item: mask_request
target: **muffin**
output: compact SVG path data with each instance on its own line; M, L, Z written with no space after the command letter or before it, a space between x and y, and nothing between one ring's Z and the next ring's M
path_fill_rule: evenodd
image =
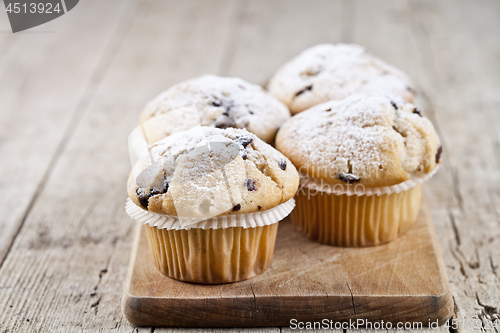
M276 147L296 165L301 176L301 185L296 197L297 208L291 214L293 224L306 236L321 243L338 246L365 246L381 244L393 240L406 231L416 219L420 206L421 184L434 173L441 159L442 150L439 139L431 122L422 115L418 108L398 97L379 94L355 95L341 101L330 101L316 106L293 117L282 126L277 135Z
M408 77L402 72L370 54L362 46L351 44L320 44L305 50L299 55L282 66L270 80L268 87L269 92L288 106L292 114L296 114L315 105L332 100L342 100L354 94L384 93L397 95L409 102L413 101L415 93Z
M246 129L267 143L273 142L277 129L291 116L288 108L261 87L247 82L239 78L233 78L206 75L185 81L174 86L159 95L145 106L140 118L141 125L156 116L161 119L154 122L159 123L160 132L149 138L151 143L175 133L187 130L197 125L214 127L223 129L228 127ZM187 114L186 106L195 105L199 117Z
M288 215L294 207L294 198L299 182L298 172L287 158L253 134L243 129L221 129L206 127L196 127L187 131L176 133L152 145L150 153L142 157L133 169L128 182L128 192L130 201L127 205L127 211L132 218L143 223L146 230L151 251L157 268L165 275L183 281L207 284L235 282L250 278L265 271L271 263L279 221Z

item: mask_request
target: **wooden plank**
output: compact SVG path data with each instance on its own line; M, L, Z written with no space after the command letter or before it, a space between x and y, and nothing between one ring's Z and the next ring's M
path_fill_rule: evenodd
M360 329L358 330L348 329L344 332L347 333L396 333L400 332L407 333L449 333L450 331L445 327L438 327L440 328L435 328L431 329L427 328L413 328L415 329L410 328L406 329L389 329L385 330L379 329ZM400 326L403 327L405 326ZM410 327L412 326L407 326Z
M14 39L14 34L12 32L9 21L7 16L7 12L3 10L0 10L0 62L3 57L7 52L8 48L13 42L15 38Z
M131 332L135 329L121 315L120 303L131 245L133 224L124 212L127 176L130 171L127 143L128 134L136 125L141 108L155 94L181 79L215 71L224 48L222 36L234 11L232 2L223 0L209 3L198 1L171 1L161 2L138 2L129 7L124 18L125 34L116 39L116 54L106 62L106 69L95 95L86 103L81 120L74 128L71 136L63 149L60 159L56 162L0 270L0 330L86 332L107 331ZM84 0L73 11L83 10ZM100 20L109 20L109 11ZM97 20L96 16L88 15L90 20Z
M281 329L281 333L291 333L299 331L299 332L306 333L318 333L322 332L335 333L344 333L344 330L340 329L340 330L335 329L329 330L331 329L300 329L302 330L297 329L293 329L289 327L282 327Z
M341 248L322 245L303 237L292 225L288 218L280 223L272 266L264 273L251 279L237 283L220 285L200 285L180 282L162 275L155 266L147 244L147 239L142 226L138 225L122 305L123 311L129 321L138 326L215 327L234 327L290 325L294 319L300 322L321 321L325 319L336 321L363 319L373 322L382 320L394 322L418 321L426 325L437 320L442 324L452 315L453 305L427 205L424 201L417 223L404 235L391 243L375 247L357 248Z
M498 216L498 168L498 128L500 124L498 92L500 85L498 78L499 66L498 60L500 42L496 33L500 28L498 2L488 1L472 4L465 1L431 1L415 2L385 1L374 3L370 1L359 1L356 22L356 41L367 46L378 55L408 72L415 81L419 94L417 102L425 114L433 120L443 142L445 162L440 171L429 183L427 192L437 229L437 233L455 301L456 313L459 332L483 331L494 332L492 324L500 310L499 275L497 269L500 256Z
M308 2L296 0L281 0L275 1L253 0L241 4L241 12L235 29L233 41L229 46L229 55L220 66L221 75L237 76L254 83L264 85L279 67L305 49L314 45L327 42L339 42L341 38L341 29L340 24L341 10L340 1L321 0L312 2Z
M61 148L68 139L82 112L82 108L91 96L111 56L109 48L117 37L114 33L127 3L122 1L110 1L103 5L96 1L87 1L79 5L77 9L66 15L26 33L10 34L7 49L0 45L2 52L0 59L0 124L0 172L5 175L0 181L2 192L0 203L0 265L20 227L51 167L55 161ZM40 29L53 30L48 33L38 33ZM107 11L113 11L117 13L110 18Z
M442 221L438 228L451 287L457 307L457 321L460 325L458 332L482 331L487 332L498 332L500 324L497 318L500 311L500 277L498 270L500 259L500 229L498 225L500 200L498 189L500 174L498 170L499 145L498 126L500 122L498 92L500 88L499 72L500 41L496 33L500 28L500 3L493 1L483 1L473 4L463 1L452 1L411 3L409 9L412 13L414 37L421 47L418 53L420 65L416 68L421 72L418 77L424 92L423 99L427 108L432 110L444 142L445 168L431 185L428 192L432 194L432 206L435 218Z
M207 328L202 330L205 333L231 333L235 332L242 333L280 333L280 329L275 327L269 327L267 328L238 328L237 331L233 328ZM202 331L197 328L188 329L170 328L159 328L155 327L153 328L137 328L132 332L143 333L148 333L152 332L157 333L199 333Z

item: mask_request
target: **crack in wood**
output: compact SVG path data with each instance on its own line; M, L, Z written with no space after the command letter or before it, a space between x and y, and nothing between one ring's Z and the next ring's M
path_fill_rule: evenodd
M100 295L99 297L95 302L91 304L90 308L94 308L94 312L96 316L98 312L98 307L100 303L102 297Z
M91 297L95 297L97 294L97 290L101 282L102 278L108 271L108 265L107 263L106 268L100 270L99 274L99 278L97 283L94 288L92 293L90 295ZM108 258L108 262L109 264L109 260Z
M492 251L488 252L486 247L484 248L477 247L481 245L479 245L473 241L469 242L470 238L474 240L474 237L478 237L486 235L489 237L495 238L497 236L493 233L494 229L489 232L489 229L481 233L478 232L474 233L475 231L468 228L473 224L468 220L471 219L474 223L473 219L477 219L476 213L482 214L483 212L486 213L484 208L489 209L489 207L485 207L485 202L477 201L470 200L470 193L466 192L463 192L459 189L469 190L469 185L471 185L473 181L467 177L471 174L466 172L468 167L465 162L464 164L455 164L461 168L458 169L451 167L452 169L451 177L447 177L444 181L446 185L450 190L450 202L445 201L446 199L438 199L440 204L444 202L449 206L454 206L453 197L456 201L458 206L462 212L468 210L467 220L463 219L461 215L457 214L456 210L452 210L455 212L452 217L454 220L448 225L444 227L439 225L442 221L436 220L436 225L446 231L446 234L444 234L444 239L441 243L442 245L449 244L448 253L444 253L445 262L449 263L448 267L455 267L455 261L459 264L460 268L460 272L456 271L453 269L448 269L448 274L451 278L453 290L455 295L457 295L457 300L454 299L455 312L455 316L458 316L458 308L457 301L461 308L461 319L469 319L473 317L478 311L474 301L472 295L474 288L478 286L474 284L478 278L478 275L487 273L488 274L494 274L497 278L493 281L498 281L498 266L499 262L494 260L498 260L498 256L496 251ZM425 89L432 95L432 99L428 98L425 91L420 87L423 92L420 96L427 100L429 107L430 112L429 117L433 120L437 130L443 140L447 138L450 138L450 148L445 147L445 151L450 151L450 155L445 154L446 162L444 166L442 166L446 169L441 171L448 171L448 166L452 166L452 162L459 161L455 163L457 163L465 161L469 161L458 155L466 153L465 149L468 147L463 147L458 144L454 144L451 140L454 138L449 136L450 131L444 133L440 130L439 125L439 119L436 119L436 113L441 116L441 111L437 112L434 108L438 106L440 107L444 105L444 98L440 101L436 100L435 96L443 96L446 94L446 90L453 90L452 87L446 87L439 83L439 77L449 75L460 75L463 69L463 73L467 73L473 67L469 67L469 68L461 66L463 63L457 62L455 58L450 58L449 60L452 66L460 70L454 72L446 72L446 69L441 68L441 63L435 62L439 60L440 53L435 52L443 52L443 50L450 49L453 47L452 41L448 44L449 43L442 43L443 40L439 40L436 36L437 35L449 32L451 34L445 35L452 37L451 31L445 30L441 27L448 25L450 30L453 29L457 35L464 31L458 31L455 29L459 26L448 23L453 23L454 21L450 22L449 18L454 15L457 16L457 14L463 16L456 19L461 18L459 23L468 26L468 28L473 29L474 27L474 21L469 21L469 18L474 18L474 13L460 12L460 11L468 8L463 8L463 3L460 2L455 5L457 6L448 6L446 3L441 6L446 10L446 15L443 15L443 11L440 12L433 7L431 8L426 8L423 6L427 6L425 2L413 2L410 4L414 5L405 13L400 13L403 14L407 14L409 20L414 20L412 27L410 27L409 31L412 35L410 36L415 36L417 48L415 51L419 52L420 48L424 50L420 52L422 52L426 61L425 65L430 64L430 68L426 74L427 69L423 69L424 75L429 77L428 80L433 80L438 83L435 87L431 86L428 84L423 84ZM30 203L23 217L16 222L16 228L18 228L15 232L14 238L7 244L5 244L5 248L7 248L4 258L0 258L0 265L3 269L3 271L8 271L6 270L23 266L15 266L15 267L11 265L12 260L9 260L8 266L3 259L8 255L14 259L25 248L20 248L20 252L17 245L13 247L12 243L13 244L16 239L19 244L20 236L25 236L28 227L24 225L27 216L29 216L28 224L31 219L32 212L30 212L32 204ZM232 47L236 48L240 48L237 54L242 53L246 51L245 48L241 49L240 46L246 43L252 46L252 43L248 43L248 37L245 41L244 36L238 36L239 32L233 35L229 35L233 40L229 42L236 42L233 46L230 45L222 52L224 56L220 59L228 59L230 60L226 63L222 60L220 63L228 66L220 71L228 75L240 72L234 70L234 66L230 63L238 61L234 57L235 50L231 49ZM104 303L100 305L101 297L97 297L98 295L97 290L99 290L101 281L106 273L102 269L99 273L99 280L94 287L95 294L91 300L94 305L95 310L100 307L101 315L98 320L103 320L98 323L102 329L105 325L103 324L105 320L110 320L100 318L101 317L112 318L108 316L104 316ZM103 71L98 74L104 76L107 68L112 68L114 64L110 64L115 61L112 54L110 58L102 59L102 57L106 52L100 51L101 55L101 59L98 59L98 66L91 67L90 70L95 69L100 66ZM83 100L84 98L93 99L94 87L83 87L83 95L79 97L82 104L78 104L79 110L85 109L89 102L88 100ZM471 126L464 126L465 125L469 125L463 122L458 122L459 120L463 115L457 112L457 116L455 120L450 120L450 122L456 121L456 124L450 125L455 127L450 127L445 123L441 122L441 126L442 126L444 130L449 129L455 130L461 128L459 127L463 125L465 130L470 129ZM75 331L79 327L83 332L84 328L81 323L74 323L73 321L79 318L77 313L69 311L65 313L61 313L61 318L64 314L65 318L70 318ZM352 31L346 31L344 25L343 27L341 39L344 41L351 41L348 39L354 38L354 25L353 23L351 27L346 27L353 29ZM55 316L52 316L53 322L46 321L42 323L47 330L57 330L56 324L59 319ZM17 290L7 292L6 289L14 288L18 288L19 284L13 284L13 286L6 286L6 284L9 284L7 279L6 281L5 279L4 286L0 288L1 292L5 291L6 296L14 295ZM262 23L262 21L255 18L257 10L254 9L249 15L247 25L251 27L257 22ZM123 325L127 325L124 319L118 320L115 318L112 319L115 320L115 328L119 324L124 331L131 329L135 332L139 332L139 329L131 327L129 328ZM488 162L493 162L490 160L486 160L486 156L481 156L480 150L483 148L477 145L474 152L470 153L470 158L473 162L474 158L481 157ZM128 21L121 22L116 26L126 28L135 29L141 28L133 25L134 20L126 20ZM126 61L133 65L131 57L127 55L127 51L128 50L124 49L123 56L120 56L120 61L122 62ZM465 258L464 253L468 255L473 252L475 247L475 254L478 260L475 262L473 257L471 262L464 259ZM455 53L462 57L457 56L456 58L468 58L473 53L467 53L469 48L464 48L463 53ZM62 284L60 289L58 288L57 294L53 295L54 297L54 302L58 302L56 295L59 297L62 295L61 292L66 292L64 288L66 286ZM359 32L361 37L362 29L367 29L367 27L362 25L362 20L357 19L357 27L359 27ZM498 159L498 139L494 144L493 151L493 155ZM378 6L377 9L381 11L377 13L377 17L383 17L378 14L383 15L387 9L383 6ZM299 45L305 41L300 40L305 38L299 34L295 39L294 43ZM498 197L498 193L493 192L489 193L483 195L491 195L492 199L492 204L496 204L494 200ZM21 330L26 327L18 326L23 324L12 321L13 328ZM480 297L476 302L483 304L487 304L484 298L482 299L480 298L482 294L476 292L476 297ZM190 29L179 29L179 31L188 30L193 34L197 32L191 27L196 25L196 21L192 24L190 24ZM146 55L139 57L139 55L135 54L139 60L150 61L151 59ZM98 77L97 81L93 75L93 81L88 81L95 85L99 85L102 80ZM486 314L491 313L495 314L491 307L487 308L484 307L480 310L484 310ZM480 286L482 287L494 287L496 282L489 282L485 280L488 283ZM465 36L459 41L465 44L470 45L470 40L467 40ZM110 38L111 42L120 41L121 39L114 35ZM103 85L103 90L107 93L112 91L109 86ZM40 295L46 296L44 292L40 294L37 290L33 290L34 295L38 297ZM381 31L376 31L378 26L370 27L370 29L373 29L373 35L375 35ZM42 185L41 181L37 180L42 193L46 185ZM185 52L188 57L190 52L189 48L182 49L181 47L181 51ZM478 107L473 110L478 113L478 116L481 116L480 111L481 106L476 106ZM342 18L345 19L344 23L349 23L349 16L345 16L341 15ZM177 72L171 76L176 78L180 75L184 75L186 73L182 72L181 74ZM133 15L134 19L139 16L137 12L137 8L134 8L134 12ZM251 6L258 8L265 6L260 3L258 6L253 2ZM195 40L189 40L185 43L190 46L194 44ZM16 307L25 307L27 310L27 306L31 304L27 302L26 306L23 304L16 305ZM363 10L362 5L364 3L358 2L359 5L357 9L359 11ZM394 44L400 44L401 41L397 39L390 41ZM405 15L401 15L396 18L401 21L406 18ZM110 280L114 279L116 277L107 276L106 284ZM342 5L351 5L347 0L343 0ZM486 44L484 45L485 51L483 52L491 51L491 48L488 48ZM50 175L42 175L42 179L52 178ZM482 263L482 267L479 266L479 259L484 260L488 260L488 262L484 261ZM206 69L200 67L196 67L196 71L203 71ZM147 89L142 89L145 91L157 89L152 87L146 87ZM140 8L147 8L146 3L141 3ZM498 5L495 5L495 7L491 7L492 11L496 11L498 9ZM92 288L92 281L85 289L88 293L88 288ZM492 23L486 21L487 18L480 17L485 21L484 25ZM478 83L473 82L473 78L471 78L472 85L476 85L481 88ZM119 239L112 241L113 247L117 244ZM125 74L126 70L127 69L121 68L124 74L123 78L127 78ZM152 31L153 25L149 26L149 25L145 27L152 30L146 30L148 31ZM32 201L35 202L39 200L39 198L32 197ZM496 246L496 243L491 243L491 250ZM467 291L472 294L466 294L466 296L462 296L462 294ZM415 24L419 25L421 30L417 26L416 30L411 28L416 26ZM234 38L238 38L242 37L242 41L234 40ZM107 293L104 297L106 297L107 302L110 300ZM42 251L34 251L29 249L30 253L40 252ZM152 11L148 9L148 15L152 15ZM81 297L76 296L75 300L79 301ZM278 331L287 331L287 328L280 329ZM470 91L464 91L464 95L472 92ZM157 5L153 5L154 10L158 9ZM471 59L471 62L478 63L475 59ZM476 269L481 271L474 272L470 269ZM276 20L282 26L283 21ZM135 41L132 39L126 41L129 43ZM476 68L479 70L481 69L479 63ZM460 273L464 277L463 281L457 281L462 279ZM494 126L494 118L491 122L491 125ZM255 33L256 37L259 37L259 32ZM451 153L455 154L455 157L451 158ZM86 302L84 306L86 310L88 306ZM8 313L8 317L12 317L12 313ZM454 330L450 328L450 332L458 332ZM358 13L352 15L355 19ZM3 49L9 49L3 45L2 46ZM188 63L181 63L183 67ZM432 73L432 71L436 71L438 75ZM234 22L229 25L233 28ZM464 132L464 135L468 135L469 132ZM384 22L386 26L391 23ZM405 29L401 29L401 32L404 33ZM155 19L153 18L149 17L150 21ZM127 24L129 26L124 27L123 24ZM273 36L269 36L269 40L271 40ZM150 62L154 65L154 59ZM488 133L484 133L484 137L488 135ZM46 295L50 297L50 291ZM351 299L353 299L353 295L351 291ZM50 304L49 308L53 308L52 304ZM200 3L200 13L202 8L203 9ZM477 204L478 208L472 207ZM7 305L12 308L14 305ZM433 79L432 75L437 75ZM63 153L63 156L66 152L67 148ZM24 259L25 257L20 256L21 259ZM492 288L492 293L496 292ZM155 328L151 328L152 333ZM145 45L143 46L148 46L144 40ZM96 272L91 273L90 277ZM495 109L495 106L492 106L492 109ZM49 164L50 166L52 162L50 160ZM48 303L39 303L45 305ZM303 15L306 20L307 16ZM128 64L127 65L129 67L133 67ZM494 116L493 112L490 116ZM28 195L32 196L33 194L31 193ZM465 203L467 207L464 207L464 203ZM21 221L21 223L17 225L18 222ZM82 305L81 301L78 305ZM267 28L265 33L268 33ZM102 60L107 60L105 61L101 63ZM464 101L467 101L464 96ZM20 259L19 263L23 262ZM405 47L409 45L404 44ZM169 67L168 66L167 62L164 63ZM24 206L22 210L26 209ZM114 250L112 251L117 251L120 249ZM469 276L466 275L468 271ZM344 9L341 10L345 13ZM198 19L202 16L195 18ZM304 36L308 34L304 33ZM123 37L121 34L119 37ZM489 79L486 76L485 79ZM443 134L449 134L447 136ZM68 137L69 140L72 137ZM459 178L461 174L462 178ZM35 194L38 190L35 190ZM458 248L459 245L462 248ZM470 308L466 308L470 305ZM68 330L72 330L69 327ZM343 332L347 332L344 329ZM480 54L479 50L477 53ZM58 309L61 310L60 306ZM383 22L385 20L380 20ZM454 38L449 38L451 40ZM436 88L435 90L431 88ZM496 175L491 175L493 177ZM496 178L491 178L494 180ZM445 216L444 220L447 218ZM414 21L418 20L419 22ZM9 40L12 42L12 39ZM57 141L54 142L57 144ZM477 23L477 19L475 22ZM120 52L123 50L119 50ZM491 64L487 64L488 66ZM244 75L240 75L244 77ZM460 149L465 148L463 150ZM59 161L59 159L55 162ZM78 291L76 294L78 295ZM121 246L122 244L118 245ZM31 222L30 225L31 228Z
M256 297L254 292L253 287L251 284L250 287L253 297L253 309L251 313L252 319L254 316L254 314L256 310Z
M498 276L497 273L498 265L494 265L493 261L493 257L491 253L489 255L489 261L491 269L494 275Z
M106 264L106 267L100 270L99 273L98 281L94 287L93 292L89 295L92 297L96 297L97 295L97 291L101 283L103 277L108 271L109 264L111 257L109 257ZM90 308L94 310L94 314L97 315L100 302L103 296L99 295L96 301L91 304Z
M354 297L351 289L348 282L346 280L346 284L349 290L351 296L351 300L352 306L354 313L355 316L357 316L354 300Z
M477 206L471 205L470 194L462 191L462 180L466 186L472 185L473 179L466 178L461 179L460 174L465 175L469 167L458 163L464 159L460 156L445 154L445 169L450 171L451 180L446 179L451 193L450 197L456 201L459 212L468 214L459 215L450 213L453 200L439 200L447 204L450 223L448 229L451 235L448 245L449 256L444 260L455 260L459 266L459 271L448 270L454 296L455 316L462 320L467 320L477 316L477 307L470 305L470 297L466 291L475 292L479 286L481 276L485 274L485 268L481 266L480 258L484 255L480 238L475 238L475 236L483 237L484 233L468 229L470 220L479 220L484 207L480 207L481 201L477 199ZM439 38L441 21L435 20L447 10L442 4L431 9L425 8L428 3L411 1L409 8L415 15L410 15L412 28L411 32L419 46L418 50L424 63L426 79L434 80L438 85L434 84L434 90L431 90L432 86L423 80L424 85L430 86L429 91L433 93L433 99L436 95L435 90L451 89L448 87L440 84L442 77L451 74L445 67L441 66L442 62L445 58L439 58L440 53L435 47L442 44L443 40ZM443 99L434 102L427 95L425 89L420 89L423 93L421 95L432 111L430 115L445 147L445 151L456 152L460 149L467 148L451 141L449 147L445 145L444 139L449 138L450 130L454 130L460 124L456 123L449 126L436 116L435 105L443 105ZM457 6L458 11L451 15L463 15L464 3L460 3L462 7ZM467 158L485 157L480 155L480 151L476 150ZM473 254L474 258L467 258L463 253ZM470 328L459 327L458 332L462 332ZM489 267L487 272L494 271L493 267ZM485 197L489 197L487 193L481 193ZM492 287L491 282L487 282L487 286ZM460 165L460 170L453 165ZM439 123L443 128L444 132L439 127ZM460 279L460 273L465 279ZM456 113L457 117L461 116L460 113ZM452 328L449 332L456 332ZM444 15L445 19L451 16ZM489 266L493 265L490 260ZM458 310L460 306L460 315Z
M455 240L457 244L457 246L459 246L461 245L461 241L460 234L458 230L454 216L452 212L450 210L448 215L451 223L451 224L453 232L454 232Z
M458 317L458 310L459 312L458 306L456 302L454 295L452 298L453 300L453 313L450 319L451 320L456 320ZM459 333L458 330L453 327L453 325L449 325L449 332L452 333ZM449 321L448 323L450 323Z
M479 316L484 318L493 322L497 319L499 319L500 309L496 307L487 305L482 302L481 301L479 296L478 293L475 294L476 298L477 304L482 307L482 312Z
M459 257L458 249L450 242L450 244L449 249L452 256L458 263L460 267L459 271L467 280L468 276L466 272L462 258Z

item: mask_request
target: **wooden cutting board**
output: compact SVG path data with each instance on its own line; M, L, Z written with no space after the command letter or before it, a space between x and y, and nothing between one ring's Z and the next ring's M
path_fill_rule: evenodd
M122 302L122 309L127 319L133 324L141 326L206 327L289 326L291 318L300 321L320 321L324 319L339 321L361 318L372 321L421 321L425 327L430 321L439 320L441 325L452 315L453 303L427 204L424 199L417 223L407 233L394 242L384 245L366 248L339 248L319 244L309 240L296 231L288 219L280 222L274 258L271 267L263 274L242 282L222 285L200 285L180 282L164 276L156 269L150 256L146 236L142 226L138 226Z

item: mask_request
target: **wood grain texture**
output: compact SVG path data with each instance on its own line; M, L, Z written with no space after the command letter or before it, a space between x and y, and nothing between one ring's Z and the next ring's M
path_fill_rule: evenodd
M204 73L236 75L255 83L264 83L281 62L317 42L353 42L363 44L374 53L410 74L419 90L418 105L435 123L444 145L444 164L426 190L455 304L456 316L461 322L477 321L475 326L460 326L457 332L497 332L491 326L500 313L500 193L498 189L500 156L500 98L500 62L500 2L493 0L415 0L263 1L105 1L84 0L67 15L35 29L34 33L10 34L4 10L0 10L0 169L0 332L183 332L177 329L134 328L122 316L119 305L131 247L133 228L122 211L128 162L125 136L135 124L141 107L148 99L175 82ZM214 329L209 332L228 332L232 329ZM261 329L241 329L245 332L257 332ZM279 329L262 329L275 333Z
M109 1L103 6L93 2L88 2L80 6L78 10L47 24L19 34L0 34L0 70L0 101L0 155L3 163L0 164L0 173L9 177L0 181L0 187L5 194L0 201L0 259L1 263L32 205L61 152L62 148L70 138L73 130L86 104L93 94L100 77L106 70L111 53L117 27L127 5L127 1ZM114 9L116 14L108 20L106 12ZM2 36L9 36L6 47L2 44ZM95 16L88 15L95 12Z
M202 13L198 12L198 1L134 3L125 11L120 31L114 38L116 52L106 65L106 72L98 83L97 91L85 105L78 123L72 130L72 134L52 168L48 177L0 269L0 331L29 331L94 332L99 330L134 331L121 314L120 301L130 253L133 225L124 212L123 201L126 197L126 181L130 168L127 145L128 134L136 126L139 113L144 104L160 90L182 79L214 71L223 48L223 32L229 28L223 22L229 22L232 12L231 1L216 2ZM205 28L215 19L220 23L209 31ZM174 30L164 22L173 22L178 30ZM165 72L160 69L169 64ZM199 61L202 54L204 61Z
M396 323L408 321L422 322L425 326L439 319L441 324L452 316L453 304L428 209L424 202L416 224L405 235L390 244L366 248L338 248L319 244L304 237L293 227L289 219L280 222L274 259L270 268L261 275L242 282L222 285L200 285L180 282L162 275L156 268L152 259L143 227L139 225L132 253L131 265L125 287L122 308L128 320L139 326L212 327L287 326L293 318L301 322L328 319L336 321L364 319L374 322L382 320Z
M408 5L414 14L412 24L415 40L420 46L419 54L418 79L423 93L420 100L438 126L446 153L445 168L429 188L434 218L444 222L438 225L438 231L441 241L451 287L456 304L460 332L480 331L497 333L500 329L500 275L498 270L500 254L499 177L499 149L500 101L498 93L500 86L499 76L490 73L500 73L498 58L500 54L499 36L492 31L499 29L500 17L500 3L492 1L480 1L475 4L460 0L450 7L447 3L429 1L421 3L413 2Z
M498 110L500 81L494 73L499 73L500 43L494 31L500 28L500 4L493 1L479 1L473 5L466 1L381 1L376 4L370 1L357 1L355 40L410 74L417 86L417 103L426 115L432 119L443 143L445 160L441 170L426 187L428 195L455 303L458 332L497 332L500 326L499 258L500 254L500 221L498 207L498 196L499 113L492 110ZM405 41L402 45L394 41Z

